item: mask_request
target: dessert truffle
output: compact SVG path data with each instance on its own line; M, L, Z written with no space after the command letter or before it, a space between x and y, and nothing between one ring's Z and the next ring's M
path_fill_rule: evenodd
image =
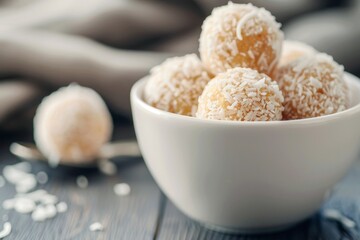
M301 57L308 55L316 54L317 52L314 48L309 45L306 44L301 42L289 40L285 40L283 43L282 52L279 63L279 67L280 67L289 63L292 61L296 60Z
M94 159L99 152L102 145L108 141L111 136L113 127L111 116L103 100L96 92L91 89L72 84L67 87L63 87L43 99L36 112L34 120L34 138L37 146L42 153L49 159L50 163L56 165L59 161L75 163L85 163Z
M229 4L221 7L215 8L210 16L206 18L202 26L202 30L199 42L200 46L199 48L201 59L206 67L215 75L235 67L240 67L251 68L263 73L270 74L276 65L280 57L283 38L283 34L280 28L280 24L276 22L274 17L268 11L263 8L258 8L250 4L236 4L229 2Z
M150 75L144 91L144 100L149 104L159 109L166 111L183 115L192 116L196 113L198 98L201 94L204 88L211 78L211 76L202 64L198 57L194 54L190 54L182 57L175 57L167 60L158 66L154 67L150 72Z
M199 105L196 117L203 119L227 120L242 121L269 121L282 119L283 103L283 96L276 82L271 80L268 76L251 69L238 67L219 74L212 80L208 83L199 99Z
M323 53L318 53L302 57L283 66L276 72L276 78L283 93L285 99L284 104L285 108L283 114L284 119L298 119L322 116L344 110L348 107L349 102L347 85L343 77L343 67L335 62L331 56Z

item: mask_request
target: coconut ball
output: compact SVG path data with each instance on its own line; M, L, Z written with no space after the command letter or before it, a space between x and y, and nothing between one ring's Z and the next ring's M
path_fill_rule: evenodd
M159 109L166 111L183 115L192 116L196 113L198 98L206 85L212 77L202 64L198 57L194 54L190 54L182 57L176 57L168 59L160 65L155 67L150 71L150 75L144 91L144 98L147 103Z
M285 40L283 43L282 52L279 63L279 67L280 67L300 58L301 57L308 55L312 55L317 53L317 51L312 47L311 46L301 42L289 40Z
M278 70L276 78L285 98L283 115L285 119L298 119L316 117L333 113L345 110L349 104L348 92L349 92L347 85L343 77L343 67L336 63L331 56L323 53L318 53L311 55L307 55L289 63Z
M75 85L61 88L43 99L36 112L34 120L34 136L36 144L40 151L49 159L52 164L56 165L59 161L73 163L85 163L92 160L97 156L102 145L110 139L113 127L111 116L102 98L92 89Z
M215 8L210 16L206 18L202 26L202 30L199 42L200 44L199 51L204 65L215 75L235 67L242 67L255 69L262 73L270 74L280 58L283 38L283 34L280 28L280 24L276 22L274 17L268 11L263 8L258 8L250 4L235 4L230 2L225 6Z
M276 82L271 80L266 74L259 73L255 70L247 68L240 68L238 67L227 71L216 76L205 88L199 99L199 105L196 117L203 119L228 120L241 121L269 121L282 119L283 103L284 98Z

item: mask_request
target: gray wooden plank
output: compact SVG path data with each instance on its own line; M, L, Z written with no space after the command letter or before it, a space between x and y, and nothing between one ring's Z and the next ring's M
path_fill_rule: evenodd
M29 215L24 215L11 211L7 211L0 207L0 226L4 221L2 216L6 215L13 226L13 230L10 236L5 240L43 239L152 239L157 225L161 195L157 186L154 182L141 158L132 158L118 164L118 173L114 176L105 176L96 170L79 170L64 168L51 169L47 166L37 163L32 164L34 173L41 171L47 172L49 176L49 181L43 188L49 192L58 196L60 200L68 203L70 209L65 213L60 213L53 219L40 223L33 222ZM8 153L8 143L1 141L0 146L0 169L1 173L4 166L19 161ZM113 186L120 182L127 182L131 187L130 196L120 197L113 192ZM0 202L15 195L13 186L8 183L0 189ZM117 139L134 137L133 131L128 128L116 129ZM76 184L76 177L81 174L87 176L89 183L89 187L81 190ZM94 222L100 222L106 227L104 232L91 232L88 227Z

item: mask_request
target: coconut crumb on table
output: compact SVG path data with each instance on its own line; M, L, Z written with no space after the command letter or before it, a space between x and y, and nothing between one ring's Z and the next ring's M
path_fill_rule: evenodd
M42 171L41 171L36 174L36 178L38 182L38 183L42 184L46 184L48 181L48 177L47 173L46 173Z
M37 183L35 176L28 172L32 169L26 164L21 163L19 164L11 165L4 167L3 172L3 174L5 178L9 183L14 184L17 192L25 193L30 191L36 187Z
M10 235L12 228L11 223L9 222L5 222L3 226L3 228L0 232L0 239L2 239L8 236L9 235Z
M328 219L336 221L343 225L345 227L350 228L354 228L356 227L356 223L352 220L345 216L339 211L335 209L326 209L325 211L324 209L323 216Z
M57 211L57 212L62 213L67 211L68 207L68 205L64 202L60 202L56 205Z
M102 231L104 230L104 226L100 223L98 222L96 222L94 223L89 226L89 230L93 232L98 231Z
M63 202L58 203L58 197L49 193L43 189L39 189L32 191L37 185L38 183L47 181L47 174L44 172L39 172L37 175L30 173L31 169L31 165L27 163L21 163L13 165L9 165L4 168L3 173L6 180L14 185L17 191L17 192L13 198L2 201L2 207L7 210L13 210L21 214L30 214L33 221L39 222L53 218L59 213L67 211L67 204ZM40 178L36 178L36 176L40 176Z
M113 189L114 189L115 194L119 196L126 196L130 194L131 190L130 186L126 183L118 183L120 184L116 184Z
M81 175L79 176L78 176L76 180L76 185L77 183L78 187L84 189L88 187L88 180L85 176Z

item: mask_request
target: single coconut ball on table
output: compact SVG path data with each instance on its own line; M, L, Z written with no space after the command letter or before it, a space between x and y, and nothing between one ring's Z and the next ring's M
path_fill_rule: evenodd
M37 146L42 153L49 159L49 163L55 165L60 161L70 163L87 163L96 157L104 143L108 142L112 134L113 125L111 116L102 98L92 89L73 84L67 87L63 87L43 99L36 112L34 120L34 138Z
M274 17L265 9L256 7L251 4L235 4L230 2L225 6L215 8L210 16L206 18L202 26L202 30L199 42L199 48L201 59L206 67L215 75L235 67L242 67L255 69L262 73L270 74L276 65L280 57L283 38L283 34L280 28L280 24L276 22Z
M198 98L206 85L212 77L202 64L198 57L194 54L190 54L182 57L176 57L168 59L160 65L153 68L150 73L144 92L144 98L147 103L159 109L169 112L190 116L194 116L197 108Z
M314 48L309 45L306 44L301 42L289 40L285 40L283 43L282 52L279 63L279 67L283 66L287 64L304 56L316 54L317 52Z
M199 99L199 105L196 117L202 119L226 120L241 121L265 121L282 120L283 104L284 97L279 89L278 84L265 74L259 73L255 70L247 68L240 68L238 67L219 74L212 80L208 83Z
M331 56L323 53L318 53L304 56L281 67L277 72L276 78L283 93L285 99L284 104L285 108L283 114L284 119L298 119L322 116L345 110L349 104L349 91L346 83L344 79L344 68L335 62Z

